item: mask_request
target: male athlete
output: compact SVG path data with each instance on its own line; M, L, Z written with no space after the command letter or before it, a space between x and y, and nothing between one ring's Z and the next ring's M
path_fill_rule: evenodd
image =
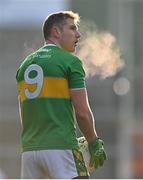
M97 136L94 123L94 118L89 106L85 83L85 72L84 72L81 60L72 54L74 52L80 37L78 29L79 15L70 11L63 11L52 14L46 18L43 24L43 33L45 41L45 45L35 52L29 55L23 62L19 68L16 76L18 84L20 106L23 130L22 133L22 159L21 178L29 178L38 179L43 178L66 179L83 178L89 178L89 174L86 167L82 154L79 149L77 140L75 123L77 122L81 131L88 142L89 151L91 156L91 162L94 166L96 168L103 165L106 155L103 145L103 141Z

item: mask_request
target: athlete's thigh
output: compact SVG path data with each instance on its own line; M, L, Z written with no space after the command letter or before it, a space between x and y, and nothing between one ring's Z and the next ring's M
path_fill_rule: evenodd
M62 179L69 179L80 176L86 176L88 175L87 170L84 163L82 155L78 150L41 150L43 151L39 151L39 155L41 163L42 163L43 169L48 170L46 171L50 174L47 175L51 177L52 178L57 179L61 178Z
M21 169L21 178L24 179L39 179L44 177L44 175L42 171L39 167L38 162L36 160L36 151L30 151L22 153Z

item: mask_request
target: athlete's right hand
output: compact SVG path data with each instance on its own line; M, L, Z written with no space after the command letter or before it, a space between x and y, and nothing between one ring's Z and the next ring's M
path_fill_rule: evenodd
M90 163L92 167L93 166L94 166L96 170L99 166L103 166L104 162L107 158L107 156L103 146L104 145L104 141L99 138L96 138L93 142L89 143L88 146L91 157Z

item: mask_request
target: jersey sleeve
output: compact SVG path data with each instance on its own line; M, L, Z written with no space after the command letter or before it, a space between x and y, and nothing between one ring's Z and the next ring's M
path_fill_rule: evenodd
M16 81L18 81L18 77L19 69L17 69L16 74Z
M69 88L72 89L84 88L85 86L85 72L83 68L82 62L77 58L70 66L69 71Z

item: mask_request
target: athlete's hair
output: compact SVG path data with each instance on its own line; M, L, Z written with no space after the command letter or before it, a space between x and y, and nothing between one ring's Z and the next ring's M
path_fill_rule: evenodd
M51 31L51 27L52 29L53 25L57 25L61 30L66 21L66 19L70 18L73 19L76 24L78 24L80 20L80 18L78 14L71 11L61 11L59 12L58 12L51 14L47 17L46 18L43 24L43 28L42 26L44 38L46 40L50 37Z

